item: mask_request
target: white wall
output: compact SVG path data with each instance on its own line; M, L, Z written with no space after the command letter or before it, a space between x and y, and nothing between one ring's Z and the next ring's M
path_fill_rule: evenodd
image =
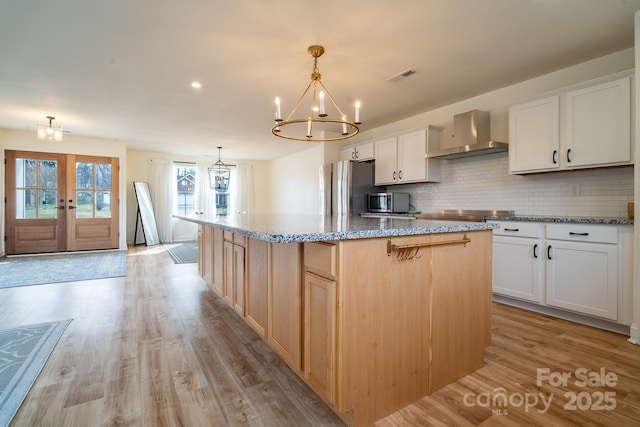
M119 174L120 208L119 212L120 220L120 236L119 243L120 249L126 249L125 231L127 230L125 217L127 206L125 194L126 179L124 173L127 167L125 143L119 141L95 138L91 138L65 134L61 143L37 140L35 131L25 131L2 129L0 133L0 185L0 195L3 201L5 194L4 150L13 150L64 153L69 154L90 155L110 157L115 157L119 158L120 170ZM4 203L0 209L0 236L5 236L5 216ZM5 254L4 238L1 240L0 256Z
M202 163L208 166L214 163L218 158L186 156L157 152L134 150L130 149L126 151L127 155L126 188L128 205L126 216L128 226L126 239L128 243L133 243L135 228L137 205L133 188L133 181L151 182L151 159L166 159L174 161ZM271 195L270 176L271 165L264 161L253 161L228 159L223 157L224 162L230 164L249 164L253 165L254 180L254 213L261 213L270 212L271 208L270 199ZM179 228L177 233L183 236L189 234L186 229L180 230L180 228L192 227L196 224L176 220L175 225ZM142 241L139 229L138 234L138 242Z

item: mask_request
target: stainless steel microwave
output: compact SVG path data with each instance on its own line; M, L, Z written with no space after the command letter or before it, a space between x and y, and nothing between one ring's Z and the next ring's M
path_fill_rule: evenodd
M409 211L409 193L373 193L368 195L368 212L387 213L405 213Z

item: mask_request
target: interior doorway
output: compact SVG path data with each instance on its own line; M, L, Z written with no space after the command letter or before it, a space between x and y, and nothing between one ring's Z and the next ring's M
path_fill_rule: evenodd
M5 193L6 197L5 212L5 247L7 255L20 254L104 249L118 249L119 231L119 158L6 150L5 155L6 160L5 175Z

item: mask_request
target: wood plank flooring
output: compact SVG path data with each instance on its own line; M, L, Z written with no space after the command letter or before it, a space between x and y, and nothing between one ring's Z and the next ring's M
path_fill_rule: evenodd
M128 277L5 289L0 289L0 328L70 318L74 318L10 426L340 426L341 422L306 386L198 276L195 264L174 264L161 247L131 247L127 259ZM377 422L375 426L572 425L611 426L640 425L640 347L629 344L623 336L497 304L493 306L492 343L486 353L484 368ZM601 386L592 384L579 386L576 370L582 368L592 373L616 374L617 384ZM547 369L552 379L570 373L567 385L553 384L546 377L539 387L536 383L537 368ZM575 411L570 407L572 393L576 394ZM525 407L522 400L530 399L531 407ZM541 399L550 400L547 410Z

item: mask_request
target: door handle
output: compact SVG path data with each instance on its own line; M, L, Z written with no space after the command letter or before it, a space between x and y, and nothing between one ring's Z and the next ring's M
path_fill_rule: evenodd
M571 149L568 149L567 152L567 163L570 163L571 161L570 155Z
M581 233L573 232L568 233L572 236L589 236L589 233L587 232Z
M73 209L77 209L72 205L71 205L67 208L71 210Z
M538 246L538 244L534 244L533 251L533 256L534 258L538 258L537 251L536 253Z
M64 205L61 205L57 207L57 209L62 210L66 209L65 208Z
M506 228L503 230L513 232L517 232L520 230L517 228Z
M393 179L395 182L396 178L396 171L394 171L393 174Z
M550 252L551 248L551 246L550 244L547 248L547 257L550 261L552 259L551 256Z
M552 156L552 160L553 164L557 164L556 158L557 152L557 150L554 150Z
M402 171L399 171L398 175L399 179L402 179Z

